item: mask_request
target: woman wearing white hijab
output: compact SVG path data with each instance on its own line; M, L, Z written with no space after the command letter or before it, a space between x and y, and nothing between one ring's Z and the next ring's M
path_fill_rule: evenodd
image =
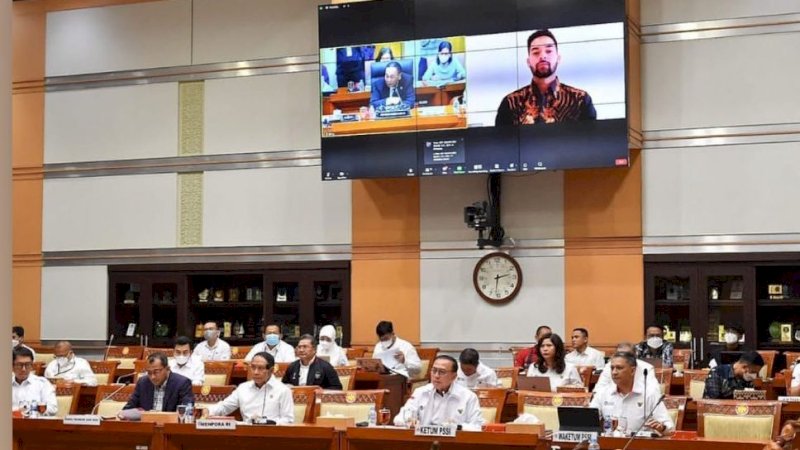
M345 350L336 344L336 331L333 325L324 325L319 332L319 343L317 347L317 356L327 356L331 365L336 366L344 366L348 364Z

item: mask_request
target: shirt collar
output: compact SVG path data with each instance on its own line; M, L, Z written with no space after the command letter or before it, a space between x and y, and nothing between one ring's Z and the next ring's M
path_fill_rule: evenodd
M298 359L299 362L301 367L306 368L310 367L315 361L316 360L316 356L309 361L308 365L303 364L302 360Z
M35 375L31 374L29 374L27 378L19 384L16 380L15 376L12 372L11 376L12 380L12 386L23 386L28 385L32 383L32 380Z
M169 372L167 376L163 383L159 386L157 386L153 385L155 390L162 390L166 388L168 381L171 375L171 371Z
M557 76L548 86L547 90L544 94L551 95L558 99L558 94L560 90L560 82ZM538 85L532 80L530 86L532 91L534 95L538 97L542 95L539 90Z

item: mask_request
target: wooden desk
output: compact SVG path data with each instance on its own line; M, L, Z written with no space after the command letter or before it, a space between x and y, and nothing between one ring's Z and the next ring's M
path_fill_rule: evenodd
M440 86L419 86L415 88L415 95L416 103L422 106L441 106L450 105L454 98L463 95L467 83L463 82L451 83ZM361 106L369 107L371 95L371 92L366 91L349 93L346 88L340 88L335 92L328 96L323 97L323 114L328 115L333 114L334 109L339 109L345 114L359 112Z
M348 428L342 440L342 450L381 450L385 449L402 450L429 450L434 441L438 441L442 450L482 450L486 449L497 450L519 450L523 449L550 450L550 441L541 440L535 435L459 431L455 438L441 438L417 437L412 430L380 427L381 428Z
M104 422L99 426L80 426L64 425L61 420L51 419L13 419L13 450L67 450L96 448L106 450L130 450L138 448L146 448L150 450L163 450L163 438L161 433L157 433L153 423L122 422Z
M388 391L384 397L384 407L388 408L391 412L392 418L398 414L408 393L408 384L406 379L399 375L394 375L382 374L371 372L365 372L358 370L355 375L354 389L385 389Z
M766 442L746 441L731 441L709 440L696 437L692 439L634 439L628 449L633 450L747 450L762 450ZM602 450L622 449L627 442L628 438L613 438L601 437L598 442ZM569 450L574 448L576 444L553 441L553 445L559 445L562 450Z
M462 114L457 115L452 113L452 106L445 107L446 114L442 115L419 115L417 108L412 109L410 116L390 119L379 119L349 122L338 122L330 125L330 136L375 133L381 133L405 131L436 129L466 128L466 117Z
M240 425L235 431L212 430L197 430L192 424L165 424L163 430L164 448L170 450L193 450L230 448L239 450L252 449L274 448L284 450L300 449L309 450L340 450L340 433L336 432L333 428L302 425L288 426L254 426Z

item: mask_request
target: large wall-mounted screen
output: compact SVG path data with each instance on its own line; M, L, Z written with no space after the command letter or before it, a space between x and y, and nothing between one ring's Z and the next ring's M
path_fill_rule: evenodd
M626 36L624 0L377 0L319 7L322 176L325 180L379 177L419 176L625 166L629 165L626 95Z

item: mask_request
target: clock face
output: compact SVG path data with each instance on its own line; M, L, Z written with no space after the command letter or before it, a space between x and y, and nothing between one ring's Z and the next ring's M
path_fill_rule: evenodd
M480 296L487 301L494 304L508 302L518 294L522 283L522 273L519 265L513 257L501 252L495 252L484 256L476 265L473 274L474 287Z

